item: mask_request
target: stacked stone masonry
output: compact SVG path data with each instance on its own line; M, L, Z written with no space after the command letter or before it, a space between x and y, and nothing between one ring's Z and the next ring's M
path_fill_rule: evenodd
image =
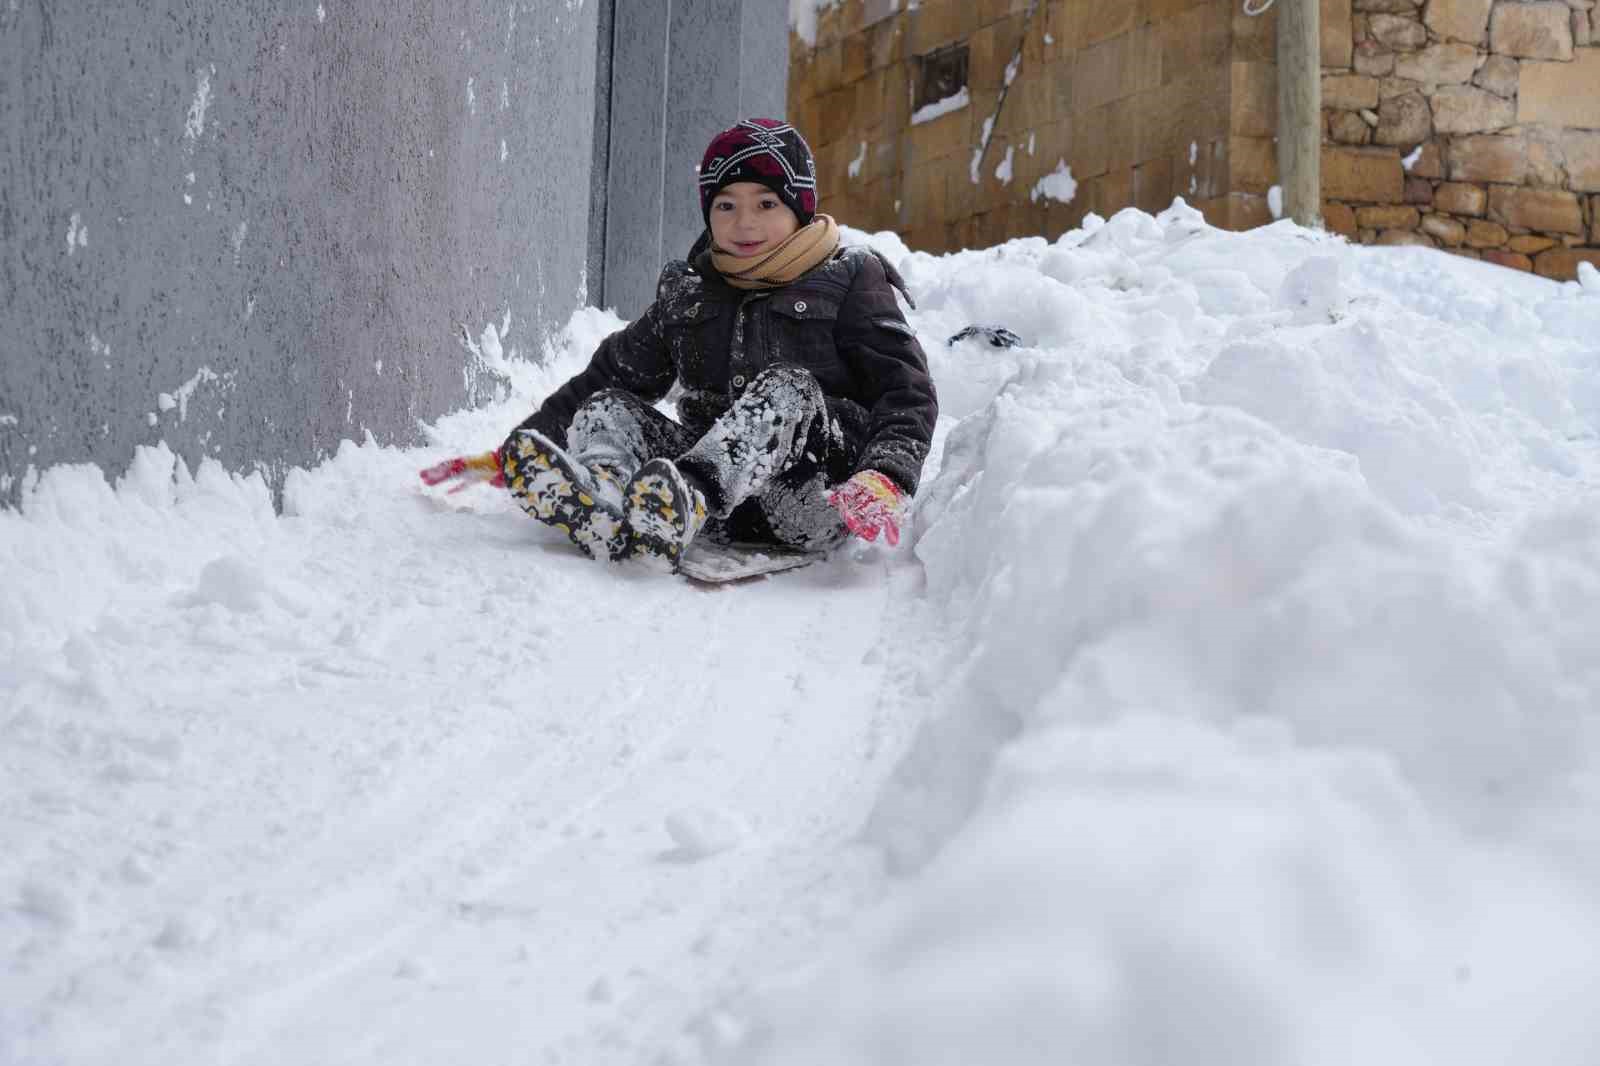
M895 0L842 0L820 11L815 43L792 39L789 113L817 150L823 209L856 227L897 230L912 246L933 252L987 245L1021 235L1058 236L1092 211L1106 216L1128 205L1156 212L1181 195L1217 225L1240 229L1272 221L1268 192L1276 183L1276 17L1248 17L1237 0L923 0L911 9ZM1425 245L1556 278L1573 278L1579 262L1600 257L1600 0L1321 0L1324 125L1324 216L1327 227L1361 243ZM967 104L917 121L914 94L922 58L953 46L967 49ZM1040 181L1071 168L1072 198L1054 199Z
M1346 62L1324 54L1324 217L1328 227L1362 243L1425 245L1556 278L1572 278L1582 260L1600 264L1600 41L1595 34L1595 0L1349 0L1352 49Z

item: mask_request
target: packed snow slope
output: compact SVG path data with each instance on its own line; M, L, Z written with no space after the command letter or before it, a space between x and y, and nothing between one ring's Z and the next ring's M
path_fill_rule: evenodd
M413 471L445 455L489 447L617 321L582 311L537 367L482 344L507 379L507 402L443 419L426 450L356 445L290 479L279 516L260 482L146 450L128 471L46 470L0 527L0 1063L11 1064L659 1062L1169 1065L1594 1063L1600 1055L1600 289L1600 277L1564 286L1417 249L1362 249L1288 225L1224 234L1180 204L1156 219L1132 210L1064 236L933 258L863 233L906 273L942 400L941 442L901 551L861 546L805 571L716 593L584 561L485 486L454 496L419 491ZM942 340L970 323L1005 325L1024 339L1012 350Z

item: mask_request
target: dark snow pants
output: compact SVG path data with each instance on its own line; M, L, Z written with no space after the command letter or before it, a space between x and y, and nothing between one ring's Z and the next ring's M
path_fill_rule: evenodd
M577 410L568 433L568 453L587 465L608 465L627 478L647 459L670 458L705 491L710 521L704 534L718 540L773 544L806 549L827 548L843 539L846 531L838 514L826 499L827 490L850 477L852 459L839 425L829 415L821 388L810 373L798 367L778 366L759 373L726 412L701 433L673 421L629 392L612 388L595 393Z

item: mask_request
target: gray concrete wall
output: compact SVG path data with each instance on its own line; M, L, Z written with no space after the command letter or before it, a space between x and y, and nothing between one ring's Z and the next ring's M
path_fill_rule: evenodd
M663 261L683 256L704 227L698 199L697 166L711 137L742 117L784 117L787 88L788 52L788 0L617 0L612 75L613 97L603 302L630 318L647 306ZM632 96L626 88L644 85L650 89Z
M309 0L291 5L185 0L142 3L3 0L0 20L0 502L14 502L26 469L89 458L118 473L138 445L164 441L193 465L204 454L240 470L260 462L270 475L331 451L343 437L412 440L417 422L485 397L496 377L462 342L462 326L476 344L491 323L506 347L531 355L585 297L598 4L562 0Z
M415 441L418 423L495 395L501 381L481 353L486 330L508 352L534 358L581 302L605 303L632 317L648 302L661 262L684 252L701 226L693 168L711 134L744 114L782 114L787 78L787 0L307 0L290 6L241 0L80 0L0 0L0 505L16 502L28 470L88 459L117 475L139 445L164 442L192 466L208 455L234 470L262 469L276 490L286 469L331 453L343 438Z

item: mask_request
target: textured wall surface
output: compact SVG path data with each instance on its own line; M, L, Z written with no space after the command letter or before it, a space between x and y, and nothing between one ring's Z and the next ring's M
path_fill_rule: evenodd
M369 430L381 440L411 440L416 424L492 391L495 344L532 354L584 298L590 222L597 18L594 0L408 0L287 5L185 0L137 3L5 0L0 15L0 502L15 502L27 468L88 459L119 473L137 445L164 441L192 465L204 454L240 470L259 463L274 482L286 463L304 463Z
M783 0L617 0L612 78L613 96L604 303L631 318L649 303L663 261L683 256L704 227L698 200L697 165L712 136L740 118L753 116L782 117L787 88L788 56L788 4Z

